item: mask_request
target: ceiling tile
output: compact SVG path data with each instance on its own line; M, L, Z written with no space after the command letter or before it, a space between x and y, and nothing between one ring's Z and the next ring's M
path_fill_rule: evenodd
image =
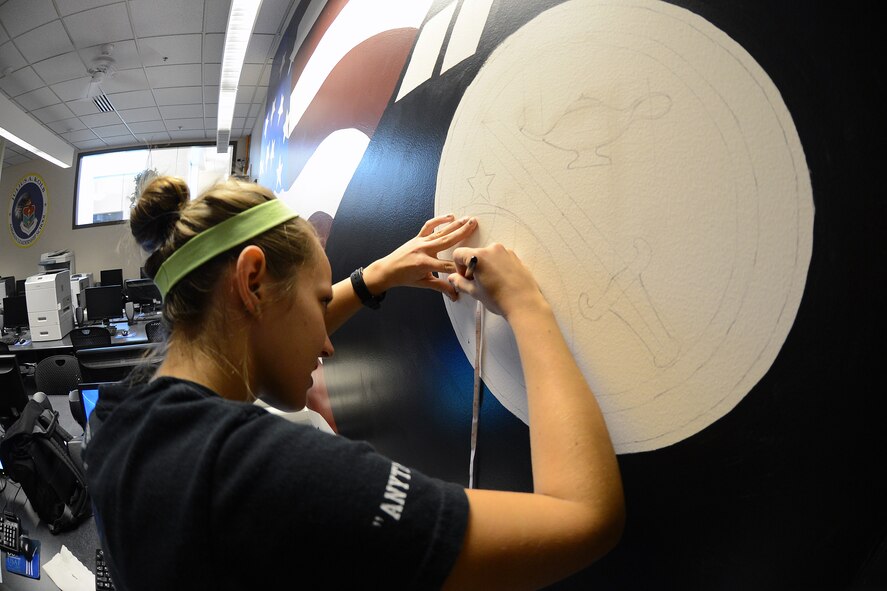
M4 162L5 164L12 165L22 164L26 162L31 161L33 159L26 156L15 154L5 155Z
M220 64L222 60L224 48L224 34L208 34L204 36L203 55L203 64L216 63Z
M155 133L150 133L142 134L138 136L140 141L147 142L161 143L170 141L170 137L168 132L159 132Z
M222 64L205 64L203 67L203 83L212 86L218 86L222 78Z
M89 75L80 56L77 52L70 52L34 64L33 67L47 85L82 77Z
M82 99L67 101L66 104L72 113L77 116L92 115L100 112L92 99Z
M237 93L236 98L236 102L245 103L255 102L253 98L256 90L256 86L240 86Z
M0 44L4 43L9 40L9 36L8 36L5 31L1 26L0 28Z
M250 106L248 117L253 118L257 117L262 111L263 105L258 103L255 103Z
M201 68L200 64L187 64L181 65L158 66L146 68L147 76L153 88L167 88L174 87L199 86L201 83Z
M85 129L86 127L80 120L80 118L73 118L56 121L46 125L56 133L59 134Z
M271 67L266 65L260 77L259 84L261 86L268 86L270 82Z
M99 137L104 138L129 134L131 136L130 132L123 123L114 125L95 127L91 130Z
M216 117L205 117L204 121L205 121L206 128L209 129L215 130L217 126L217 121Z
M58 15L51 0L10 0L0 7L0 19L9 35L16 37L25 32L36 28L58 18Z
M203 117L204 115L203 105L197 104L193 104L189 105L185 105L163 106L159 108L162 115L163 119L175 119L199 117Z
M218 103L219 93L219 85L212 85L210 86L204 86L203 91L204 103Z
M83 48L109 42L114 42L134 38L125 3L121 2L115 4L81 12L64 17L64 23L75 45L79 48Z
M139 91L116 93L107 94L115 108L119 111L130 109L134 109L146 107L155 107L155 103L154 98L150 90L139 90Z
M82 150L87 150L106 147L107 145L103 140L99 139L92 139L72 143L77 147Z
M130 4L135 32L138 37L145 37L184 33L201 33L203 28L203 18L204 4L203 0L189 0L185 2L181 0L131 0Z
M140 142L131 134L127 133L126 135L122 135L101 138L109 145L117 146L119 147L135 145Z
M71 43L69 37L60 20L56 20L37 29L15 39L16 45L24 58L33 63L52 57L72 51L74 47Z
M73 101L87 98L87 93L89 89L90 81L90 77L83 77L78 79L65 81L51 86L52 90L65 102Z
M142 62L134 40L123 40L112 43L110 54L114 61L114 68L117 70L125 70L142 67ZM80 49L79 52L85 62L88 66L92 66L95 59L103 53L103 47L106 43L101 43Z
M250 86L254 86L258 85L259 79L265 65L251 64L244 64L242 68L239 83L239 85Z
M154 122L157 120L161 119L160 113L157 107L147 107L125 110L118 110L118 112L124 120L132 126L144 122ZM161 122L157 121L161 128L165 130Z
M120 1L121 0L64 0L59 2L58 3L59 13L63 16L110 4Z
M17 70L27 65L27 62L11 41L0 45L0 72L9 67L13 68L13 70Z
M198 129L203 130L205 126L203 118L189 118L185 119L173 119L165 120L166 129L170 131L183 130L194 130Z
M203 66L203 85L220 85L220 76L221 68L220 64L208 64Z
M15 100L27 111L31 111L59 103L60 101L54 92L48 87L45 86L35 90L18 96Z
M139 44L144 66L150 66L201 63L202 53L202 36L198 34L189 35L180 35L139 38Z
M97 137L92 130L86 129L69 132L62 134L62 137L68 141L73 142L78 142L91 139L95 139Z
M263 2L256 20L254 28L254 33L275 35L282 27L292 4L292 0L277 0L273 1Z
M121 70L116 72L112 75L105 78L101 85L101 87L105 94L112 94L140 90L150 88L143 69L137 68L138 69Z
M217 117L218 107L218 103L209 103L204 105L204 116L207 118L213 118Z
M99 113L81 116L81 120L89 127L96 127L116 124L121 122L120 118L116 112L111 112L107 113Z
M169 132L170 137L174 140L189 140L193 141L200 140L202 141L205 137L204 129L202 127L198 130L178 130Z
M268 56L268 53L276 35L271 35L253 34L250 39L245 56L244 62L247 64L264 64Z
M0 79L0 87L8 95L13 97L36 89L44 86L43 82L31 67L26 67L1 78Z
M154 90L154 95L158 105L193 104L202 102L202 96L201 87L196 86L190 87L168 88L162 88Z
M130 123L129 126L133 133L140 134L151 132L165 132L166 129L162 121L158 120L152 120L140 122Z
M244 118L248 115L250 104L248 103L236 103L234 111L234 117L240 118Z
M260 86L257 90L256 94L254 95L253 100L255 102L264 104L266 102L267 90L267 86Z
M241 117L234 117L232 120L232 129L239 129L243 128L245 122L245 118Z
M36 117L42 122L46 124L57 121L74 117L74 113L64 104L60 103L54 105L42 108L31 112L32 115Z
M211 33L217 32L222 33L226 32L228 16L230 11L231 0L212 0L206 3L204 19L204 32Z

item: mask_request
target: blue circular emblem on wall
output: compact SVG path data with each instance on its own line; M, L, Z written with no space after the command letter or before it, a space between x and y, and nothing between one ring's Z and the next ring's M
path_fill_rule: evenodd
M48 198L45 183L39 175L33 174L24 177L16 186L10 200L9 213L9 227L12 238L16 244L22 247L29 247L38 239L45 225L48 206Z

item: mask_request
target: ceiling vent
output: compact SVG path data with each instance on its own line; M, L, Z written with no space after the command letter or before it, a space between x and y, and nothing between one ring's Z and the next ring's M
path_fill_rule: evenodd
M100 111L104 113L111 112L115 110L108 97L104 94L100 94L99 96L94 97L93 101L96 106Z

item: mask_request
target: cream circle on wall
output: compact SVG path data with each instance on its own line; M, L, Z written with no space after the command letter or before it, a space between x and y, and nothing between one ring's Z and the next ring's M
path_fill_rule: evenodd
M572 0L547 10L514 33L494 51L466 91L452 121L440 161L435 202L436 214L477 215L480 226L470 245L500 242L514 249L535 274L601 406L618 453L642 452L668 446L693 435L728 413L768 371L791 329L802 297L812 250L813 200L806 160L793 121L773 81L743 48L709 22L687 10L662 2L600 2ZM501 318L486 314L482 371L484 382L505 407L526 423L528 419L526 394L513 334ZM452 324L468 359L474 360L474 304L465 296L455 303L443 298Z

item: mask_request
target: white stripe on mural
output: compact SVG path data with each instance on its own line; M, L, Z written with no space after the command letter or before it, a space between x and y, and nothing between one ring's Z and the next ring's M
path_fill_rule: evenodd
M475 54L488 17L493 0L465 0L459 12L442 65L441 74L465 59Z
M381 10L379 3L374 0L351 0L342 10L324 35L291 92L287 123L284 128L284 137L288 137L298 124L305 112L329 74L344 56L362 42L386 31L401 28L418 28L428 12L432 0L388 0Z
M290 67L294 61L299 49L321 13L328 0L313 0L306 10L299 24L295 41L289 57Z
M441 49L445 35L457 4L453 2L428 21L423 28L417 41L395 102L399 100L431 77Z

